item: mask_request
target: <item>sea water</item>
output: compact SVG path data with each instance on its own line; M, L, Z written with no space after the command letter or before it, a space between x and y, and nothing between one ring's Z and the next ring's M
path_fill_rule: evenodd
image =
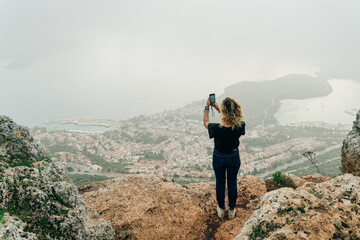
M331 85L332 91L329 95L322 97L318 97L301 100L290 99L280 100L281 107L275 115L275 116L279 122L283 124L295 122L309 122L318 121L333 124L351 124L355 119L357 111L360 109L360 81L345 79L333 79L327 81Z

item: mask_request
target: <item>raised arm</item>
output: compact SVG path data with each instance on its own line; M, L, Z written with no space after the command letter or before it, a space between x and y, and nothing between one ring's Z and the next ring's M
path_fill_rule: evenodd
M204 112L203 121L205 128L207 128L208 130L209 118L209 113L210 99L208 98Z
M212 106L220 113L220 107L217 103L216 101Z
M241 133L239 134L244 135L245 135L245 122L242 121L241 124Z

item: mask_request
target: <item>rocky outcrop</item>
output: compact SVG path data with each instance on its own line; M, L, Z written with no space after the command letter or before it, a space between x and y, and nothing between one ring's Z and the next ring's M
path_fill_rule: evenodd
M307 182L301 187L295 190L291 188L282 188L265 194L260 204L245 224L241 232L237 235L235 239L243 240L250 239L346 239L360 239L360 178L350 174L346 174L321 183L315 183Z
M26 226L25 225L22 221L16 218L9 215L9 213L5 213L3 217L2 222L0 233L0 239L4 239L29 240L34 240L38 239L34 233L29 232L25 231Z
M149 175L133 175L118 179L109 180L78 188L86 203L96 209L104 219L110 221L115 231L116 239L230 239L234 238L266 192L265 182L262 178L251 176L238 177L238 205L235 219L218 219L216 211L215 183L201 183L182 185L175 183L168 179Z
M0 239L113 239L113 232L110 224L100 218L96 211L86 206L78 193L78 189L69 178L64 165L50 159L45 148L34 142L27 129L14 123L9 117L4 116L0 116L0 173L1 177L0 184Z
M349 133L345 139L343 143L342 152L342 172L345 173L351 173L357 176L360 176L360 110L357 114L356 120L354 121L352 130Z
M274 178L269 178L265 180L266 185L267 189L268 192L281 188L285 187L289 187L295 189L299 188L300 187L307 182L309 182L320 183L331 179L332 178L325 176L320 175L322 174L316 174L312 175L302 176L299 177L292 174L284 174L285 179L283 183L277 183Z

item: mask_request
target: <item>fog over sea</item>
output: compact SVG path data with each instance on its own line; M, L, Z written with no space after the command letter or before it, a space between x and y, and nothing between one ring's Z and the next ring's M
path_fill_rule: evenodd
M1 83L10 91L4 91L1 97L4 101L0 102L1 113L12 117L15 121L28 127L45 126L50 129L61 128L62 124L43 125L45 121L81 118L117 118L124 119L146 114L157 113L184 106L188 103L206 98L207 94L200 86L192 85L188 84L178 88L167 88L159 86L150 90L150 86L136 86L130 82L117 85L102 85L100 80L96 90L89 86L83 86L68 84L62 84L61 81L50 84L39 81L35 87L33 82L21 81L22 86L18 86L20 80L16 80ZM347 79L334 79L328 81L333 91L328 96L301 100L288 99L281 101L281 106L275 117L282 123L309 121L321 121L333 124L341 123L350 124L354 120L355 114L359 107L360 97L360 82ZM96 131L105 130L100 127L83 127L70 124L62 126L74 130ZM219 95L223 93L224 86L212 88ZM15 77L13 73L7 78ZM4 77L4 69L0 74ZM190 88L187 95L186 87ZM203 109L198 109L200 115Z
M40 126L47 121L80 118L127 118L182 107L191 102L207 98L209 93L222 94L226 86L243 81L259 81L272 80L291 73L315 75L329 79L360 79L358 64L360 56L360 14L360 1L305 0L301 1L275 0L244 1L234 0L219 1L215 0L180 1L156 0L103 0L58 0L50 1L46 0L26 1L0 0L0 114L7 114L18 123L29 127ZM284 102L281 116L292 121ZM345 93L354 90L333 85L334 89ZM299 110L299 114L309 115L306 110Z
M99 119L114 118L126 119L144 114L158 113L163 111L182 107L194 101L205 99L209 93L214 92L219 96L227 86L239 81L220 81L221 77L216 81L208 82L206 78L195 81L188 79L175 81L157 80L141 81L131 80L127 81L122 79L109 81L106 77L95 79L86 72L78 72L72 76L66 76L57 69L53 69L55 73L42 72L42 68L51 68L49 61L55 60L50 58L33 66L19 70L0 68L1 89L0 102L0 114L8 115L18 123L29 127L40 126L47 126L42 123L49 121L80 118L95 118ZM268 74L268 80L278 77L289 72L280 73L275 71ZM77 81L76 77L90 79L86 84L82 81ZM316 68L308 68L309 74ZM307 69L301 68L298 71L303 71ZM202 109L199 109L199 114L202 114ZM257 80L263 80L260 76Z

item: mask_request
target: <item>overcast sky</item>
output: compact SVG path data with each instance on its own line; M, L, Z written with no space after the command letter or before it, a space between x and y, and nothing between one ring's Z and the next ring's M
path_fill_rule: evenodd
M165 0L18 0L0 0L0 110L20 107L23 103L11 103L21 98L26 102L31 98L33 103L50 109L49 105L61 108L83 101L102 106L122 101L126 104L144 100L138 95L147 97L150 104L157 105L161 102L168 101L169 107L204 98L208 92L218 91L235 82L267 80L291 73L314 73L324 69L323 74L352 78L360 77L358 65L360 58L360 1L356 0L221 0L183 0L179 1ZM70 99L70 103L59 103L59 99ZM41 91L41 99L33 100L31 96L38 97ZM122 95L130 102L120 99L118 95Z

